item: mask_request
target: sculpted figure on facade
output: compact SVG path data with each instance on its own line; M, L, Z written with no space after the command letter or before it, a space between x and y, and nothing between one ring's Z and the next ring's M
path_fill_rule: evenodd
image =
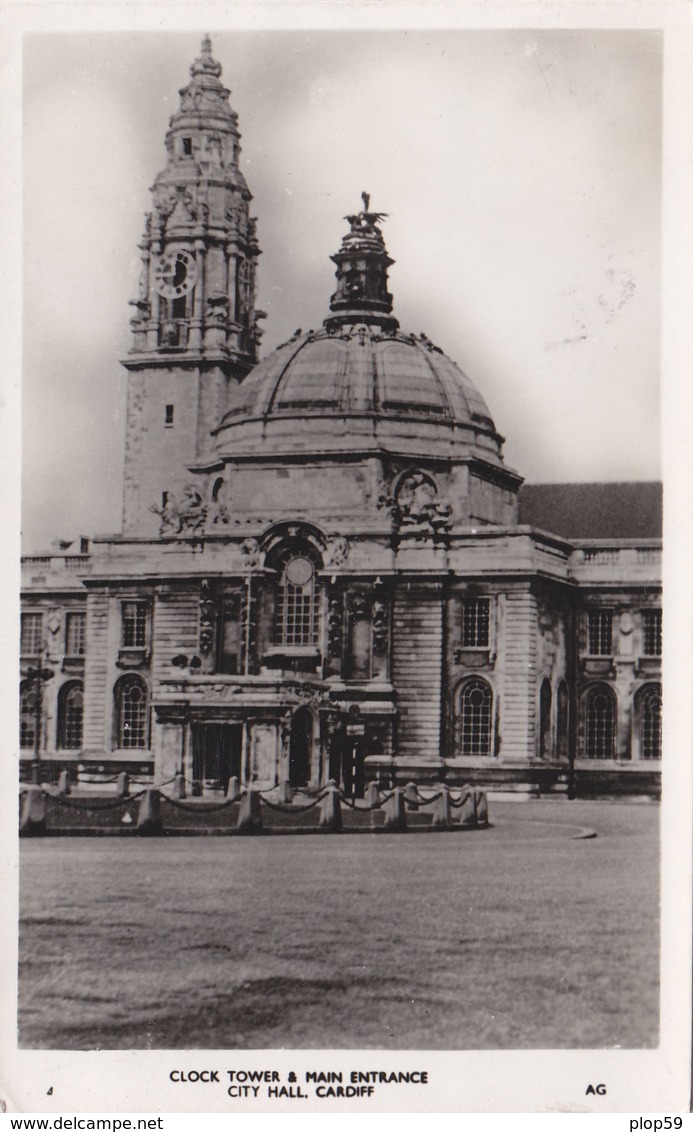
M415 526L428 526L436 533L450 528L451 523L452 509L450 504L446 501L439 499L436 485L432 478L420 471L414 471L403 478L398 485L395 498L395 522L398 527Z
M343 565L347 558L349 553L349 544L347 538L343 536L334 536L328 541L323 561L326 567L339 567Z
M161 517L160 535L173 534L185 536L200 533L204 528L207 516L208 508L204 501L200 492L195 484L187 484L179 501L170 493L166 493L166 497L161 507L152 504L149 510Z
M241 551L243 558L243 564L247 569L254 570L260 566L262 557L259 543L257 539L251 537L244 540L241 546Z

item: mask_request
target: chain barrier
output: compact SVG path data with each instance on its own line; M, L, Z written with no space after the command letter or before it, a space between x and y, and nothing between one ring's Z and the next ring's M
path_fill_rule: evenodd
M152 778L146 779L129 778L129 782L137 785L141 785L158 789L163 786L169 785L178 779L178 775L174 775L173 777L160 783L155 783Z
M419 791L418 787L415 787L415 791L417 798L417 806L425 806L433 804L439 796L439 794L436 794L432 797L428 797L428 798Z
M95 813L108 811L123 806L125 806L137 800L144 795L145 791L143 789L140 793L97 805L89 802L83 802L70 799L63 795L59 795L47 794L46 796L59 805L79 811L86 812L90 811Z
M318 796L310 804L300 807L296 807L292 804L288 803L272 802L265 797L261 797L261 802L272 810L284 813L292 814L303 813L308 811L314 808L322 802L324 796Z
M373 808L380 808L388 801L394 796L395 788L388 793L382 795L376 807Z
M380 808L380 803L373 807L368 805L362 806L357 805L355 800L350 799L340 791L339 796L341 801L354 811L367 813L372 811L372 810Z
M473 794L470 790L466 795L460 795L460 797L456 800L449 796L449 802L452 808L460 808L467 803L470 798L473 798Z
M234 800L226 799L222 802L216 803L192 803L175 799L161 792L161 799L174 807L185 812L201 814L201 815L216 812L228 808L235 803ZM236 799L237 803L241 799Z

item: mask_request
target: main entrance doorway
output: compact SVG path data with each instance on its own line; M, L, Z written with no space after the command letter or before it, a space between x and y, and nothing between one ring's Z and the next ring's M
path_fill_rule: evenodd
M292 787L300 787L308 785L310 779L312 736L313 729L311 712L305 707L296 710L292 716L290 737L289 758L289 782Z
M364 739L338 730L333 736L329 756L329 777L337 783L348 797L357 798L363 798L365 791L365 746Z
M192 727L193 749L193 780L198 781L206 788L227 792L230 777L241 777L241 758L242 724L238 724L197 724Z

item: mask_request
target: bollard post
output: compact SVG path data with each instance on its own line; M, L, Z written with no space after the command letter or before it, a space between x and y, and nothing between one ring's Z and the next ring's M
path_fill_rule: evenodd
M226 796L228 801L234 802L238 801L240 797L240 788L238 776L231 776L228 783L227 792Z
M340 832L342 828L342 817L339 790L335 781L331 779L327 783L326 792L321 802L319 827L322 832Z
M160 802L161 798L159 790L155 788L147 788L140 800L137 817L136 830L138 834L146 836L155 836L163 833L163 826Z
M461 805L459 811L459 820L461 825L472 825L476 824L476 802L475 795L470 786L463 786L461 789Z
M382 828L384 832L403 832L407 830L406 815L406 811L404 797L404 790L400 787L395 787L391 796L385 804L384 813L384 822Z
M436 797L433 808L432 821L432 828L435 830L449 830L451 827L451 817L449 791L447 785L442 784L439 793Z
M177 800L181 799L183 797L182 786L182 776L180 772L176 772L176 773L171 784L171 797Z
M418 810L419 802L416 785L414 782L409 782L404 789L404 799L409 809Z
M241 802L237 823L237 832L243 834L256 834L262 832L262 824L260 796L253 788L249 787Z
M278 800L282 803L288 804L292 802L293 796L293 789L289 781L283 780L279 783L278 792Z
M59 776L58 787L58 793L61 795L69 795L71 791L69 771L66 769L61 772Z
M377 782L373 781L368 783L366 793L366 798L370 811L370 827L372 831L378 828L381 822L379 803L379 788Z
M478 790L475 792L476 796L476 821L478 825L488 825L488 800L486 791Z
M121 797L124 799L129 797L129 775L125 772L121 772L118 776L117 780L116 791L117 796Z
M43 835L46 831L46 797L40 786L36 784L28 786L22 797L20 814L19 831L19 836L28 836Z

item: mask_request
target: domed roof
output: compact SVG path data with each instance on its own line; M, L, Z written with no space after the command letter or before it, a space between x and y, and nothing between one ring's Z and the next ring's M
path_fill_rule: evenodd
M227 456L257 454L259 446L275 455L293 453L377 450L462 457L475 454L499 464L502 442L483 398L463 371L424 335L403 335L391 313L391 297L387 292L387 268L391 263L376 223L383 215L366 212L348 218L352 228L336 257L338 288L331 301L331 314L320 331L299 332L257 365L229 395L226 412L217 431L217 452Z

